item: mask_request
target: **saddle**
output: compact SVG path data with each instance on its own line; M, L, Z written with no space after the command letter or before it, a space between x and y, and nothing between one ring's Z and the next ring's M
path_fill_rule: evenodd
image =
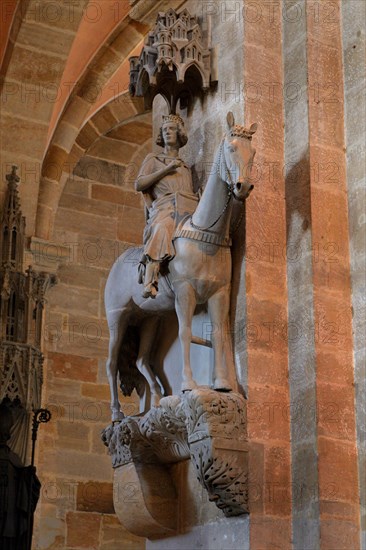
M175 209L174 218L175 224L172 236L172 241L174 240L177 228L181 226L187 218L193 214L196 209L199 200L197 196L192 194L187 194L179 192L174 193L174 201ZM144 284L145 278L147 259L146 255L143 253L138 266L138 280L139 284ZM170 261L165 261L160 264L159 275L166 276L169 272L168 265Z
M196 195L189 195L181 193L175 193L175 231L183 220L190 216L194 213L197 207L199 199Z

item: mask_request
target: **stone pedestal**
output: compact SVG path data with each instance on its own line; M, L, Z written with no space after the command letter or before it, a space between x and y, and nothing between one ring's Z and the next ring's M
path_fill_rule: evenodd
M115 471L114 482L114 502L116 513L123 525L134 534L152 539L170 537L187 532L191 526L226 518L248 514L248 455L246 429L246 400L240 395L233 392L226 393L214 391L207 387L201 387L185 394L163 398L159 407L152 408L144 417L129 417L106 428L101 437L109 449ZM198 530L195 536L203 538L203 532Z
M178 501L176 491L168 470L160 464L145 464L132 462L116 468L114 476L114 505L116 514L126 529L134 534L150 538L173 535L177 530Z

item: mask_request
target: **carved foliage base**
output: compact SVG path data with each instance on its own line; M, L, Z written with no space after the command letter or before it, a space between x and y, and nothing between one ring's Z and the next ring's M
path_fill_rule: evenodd
M152 409L143 417L128 417L119 423L108 426L102 433L102 438L112 457L112 464L115 469L115 488L118 479L118 492L123 484L135 480L134 490L139 497L139 520L131 518L131 510L123 499L118 502L115 497L115 509L120 520L128 530L141 536L158 536L175 528L177 503L174 485L168 470L168 465L184 460L191 459L195 467L198 480L207 492L210 500L228 517L248 513L248 460L246 406L246 400L239 394L218 392L205 387L201 387L185 394L163 398L159 406ZM169 509L168 515L165 509L163 514L164 505ZM160 479L160 484L156 484L156 479ZM157 499L160 503L157 507Z
M231 392L226 394L205 390L196 390L189 393L185 400L186 421L191 459L195 465L199 482L207 491L210 499L228 516L240 515L248 512L248 450L247 439L246 402L242 396Z
M190 454L187 430L185 422L184 402L177 396L172 396L161 399L160 406L152 408L144 417L127 417L120 422L108 426L102 433L102 440L107 447L112 458L113 469L131 462L171 464L189 458Z

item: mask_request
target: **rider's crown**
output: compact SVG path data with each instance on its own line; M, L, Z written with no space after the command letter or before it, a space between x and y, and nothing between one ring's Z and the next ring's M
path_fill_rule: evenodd
M178 124L180 124L184 126L184 122L180 115L174 114L170 114L168 115L163 115L163 124L165 123L172 122Z

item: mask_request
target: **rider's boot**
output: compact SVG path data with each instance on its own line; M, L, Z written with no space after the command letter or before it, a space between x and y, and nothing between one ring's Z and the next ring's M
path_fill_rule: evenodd
M158 292L158 283L159 265L160 267L159 261L149 260L146 265L146 269L144 286L143 297L146 298L155 298Z

